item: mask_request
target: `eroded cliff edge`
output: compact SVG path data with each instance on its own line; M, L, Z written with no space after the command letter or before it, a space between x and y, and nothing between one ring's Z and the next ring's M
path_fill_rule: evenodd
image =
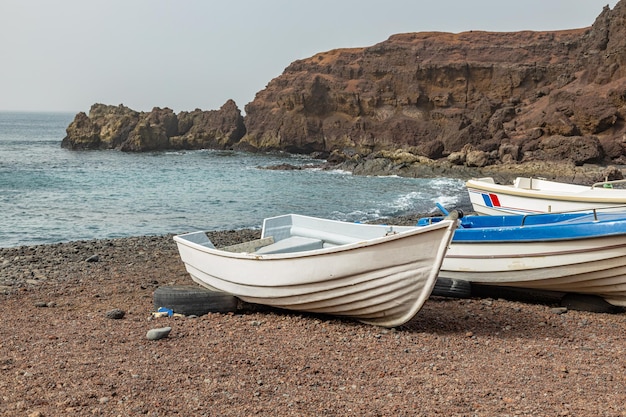
M607 162L621 164L625 162L626 74L626 1L620 1L613 10L605 8L590 28L552 32L491 33L487 32L399 34L371 47L328 51L293 63L245 107L247 133L243 140L258 149L284 149L294 152L321 152L338 161L358 160L372 155L401 149L406 153L431 159L446 158L457 165L482 166L500 163L551 160L569 160L576 164Z
M242 125L221 122L218 139L199 141L172 141L178 146L201 143L210 147L268 151L278 150L316 155L327 159L331 163L358 173L383 172L417 175L424 170L437 174L452 170L501 168L513 166L536 170L555 162L575 170L586 164L623 165L626 161L626 0L622 0L612 9L605 7L591 27L564 31L495 33L475 31L455 34L434 32L399 34L371 47L332 50L292 63L246 106ZM131 143L122 150L141 150ZM74 143L68 127L67 145ZM150 127L161 122L154 117Z

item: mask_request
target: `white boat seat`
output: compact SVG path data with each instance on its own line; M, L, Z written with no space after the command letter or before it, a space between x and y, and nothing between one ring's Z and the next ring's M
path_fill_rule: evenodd
M323 249L323 241L319 239L310 238L298 236L293 236L260 248L254 253L263 254L290 253L319 249Z

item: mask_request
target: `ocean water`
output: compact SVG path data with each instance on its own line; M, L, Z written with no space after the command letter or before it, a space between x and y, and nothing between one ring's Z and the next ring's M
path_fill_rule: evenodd
M448 208L469 206L469 200L462 181L448 178L427 179L355 176L345 172L312 169L296 170L269 170L261 168L284 163L300 166L319 161L286 154L252 154L240 152L207 150L180 152L123 153L116 151L71 151L60 148L61 141L75 114L0 112L0 248L83 240L181 233L197 230L225 230L260 226L264 217L293 213L350 221L370 221L378 218L436 211L437 201Z

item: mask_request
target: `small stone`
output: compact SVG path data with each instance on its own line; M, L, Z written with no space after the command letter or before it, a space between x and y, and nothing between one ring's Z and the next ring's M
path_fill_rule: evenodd
M567 307L555 307L550 310L552 313L560 315L561 314L567 313L568 310Z
M171 327L164 327L162 328L157 328L149 330L146 335L146 338L150 340L158 340L164 338L168 336L172 329Z
M125 312L123 310L119 309L115 309L111 310L106 313L106 317L110 319L121 319L125 316Z
M99 256L97 255L93 255L89 257L84 261L89 262L98 262L99 260Z
M34 306L40 308L48 307L48 303L44 302L36 302L35 301Z

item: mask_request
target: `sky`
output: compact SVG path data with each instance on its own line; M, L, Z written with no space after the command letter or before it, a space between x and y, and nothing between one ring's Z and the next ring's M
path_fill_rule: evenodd
M293 61L334 49L372 46L397 33L436 31L457 33L472 30L507 32L524 30L545 31L590 27L605 6L614 7L618 0L438 0L307 0L0 0L0 111L23 111L88 112L93 103L121 104L139 111L148 111L155 107L168 107L176 112L219 109L228 99L233 99L241 110Z

